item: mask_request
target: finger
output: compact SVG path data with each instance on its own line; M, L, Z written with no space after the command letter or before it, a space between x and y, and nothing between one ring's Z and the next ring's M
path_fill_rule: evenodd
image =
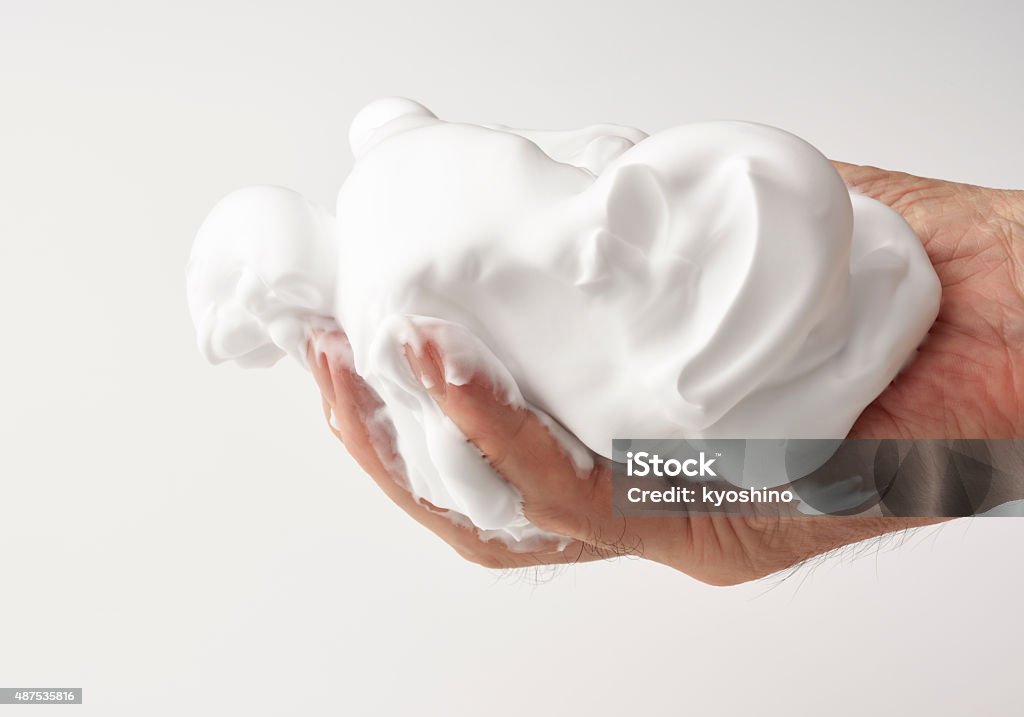
M324 398L325 411L330 427L343 442L356 460L371 476L376 477L390 474L384 460L391 456L379 454L378 447L385 442L371 434L371 426L364 421L364 416L372 416L380 401L374 392L339 361L330 359L326 352L316 350L312 340L307 348L307 360Z
M429 339L418 352L407 346L406 357L413 372L445 413L468 439L476 445L499 474L522 493L525 516L538 527L592 544L611 514L610 475L604 463L597 463L593 470L579 471L564 448L535 414L523 407L511 405L500 397L495 385L480 375L464 385L447 384L440 347Z

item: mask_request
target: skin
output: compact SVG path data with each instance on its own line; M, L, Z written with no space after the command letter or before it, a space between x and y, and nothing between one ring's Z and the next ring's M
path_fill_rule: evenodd
M405 347L411 371L423 380L434 400L495 468L523 497L525 515L538 527L573 539L562 551L552 544L527 553L512 552L498 541L481 541L475 529L454 524L437 508L414 498L387 468L395 446L371 443L368 418L381 403L371 388L347 366L315 353L310 342L308 358L322 395L325 416L336 415L334 433L392 501L454 548L463 558L490 568L515 568L586 561L630 554L663 563L711 585L731 585L763 577L825 552L866 539L941 521L932 519L816 517L806 518L723 516L624 517L612 513L610 468L596 456L594 470L581 476L546 428L527 410L507 406L483 377L458 386L445 382L441 346L428 342L419 354ZM917 232L941 280L943 290L940 313L916 360L862 414L849 435L862 438L1010 438L1024 436L1024 191L995 190L843 163L834 163L847 185L878 200L897 210Z

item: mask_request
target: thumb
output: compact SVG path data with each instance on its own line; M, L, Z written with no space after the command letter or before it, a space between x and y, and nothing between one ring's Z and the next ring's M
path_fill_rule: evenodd
M892 171L872 166L852 164L838 161L831 162L849 188L853 191L868 196L893 207L916 189L923 189L927 183L935 181L900 172Z
M833 161L832 163L851 192L862 194L877 200L898 212L915 231L927 249L932 238L938 230L942 217L937 218L934 210L937 205L945 206L949 199L956 197L958 191L963 185L870 166Z
M852 164L833 160L832 164L851 191L871 197L889 206L904 215L909 220L912 210L924 200L941 199L953 193L957 187L965 186L942 180L918 176L903 172L888 170L872 166Z

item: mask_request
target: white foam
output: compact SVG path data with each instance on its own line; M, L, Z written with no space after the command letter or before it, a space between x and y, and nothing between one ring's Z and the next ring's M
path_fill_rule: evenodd
M288 352L301 360L311 330L339 324L350 338L352 365L383 398L409 484L416 495L464 516L490 535L521 545L544 535L523 517L520 495L494 472L430 399L405 362L403 344L418 346L428 337L441 347L448 381L458 385L483 372L510 403L533 408L553 426L583 476L588 473L588 449L608 457L612 438L839 438L912 356L937 314L940 285L916 235L894 211L867 197L851 195L830 163L812 146L781 130L741 121L686 124L648 137L638 130L605 124L563 133L444 122L416 102L393 98L374 102L357 115L349 134L357 160L338 197L337 221L288 190L262 187L240 190L218 205L199 231L189 270L190 305L205 356L266 365Z

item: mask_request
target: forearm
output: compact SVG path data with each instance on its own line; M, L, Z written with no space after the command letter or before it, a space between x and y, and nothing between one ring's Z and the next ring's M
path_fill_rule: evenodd
M788 568L823 554L870 539L949 521L947 517L906 518L900 517L808 517L781 519L788 524L781 532L790 551L791 563L778 569Z

